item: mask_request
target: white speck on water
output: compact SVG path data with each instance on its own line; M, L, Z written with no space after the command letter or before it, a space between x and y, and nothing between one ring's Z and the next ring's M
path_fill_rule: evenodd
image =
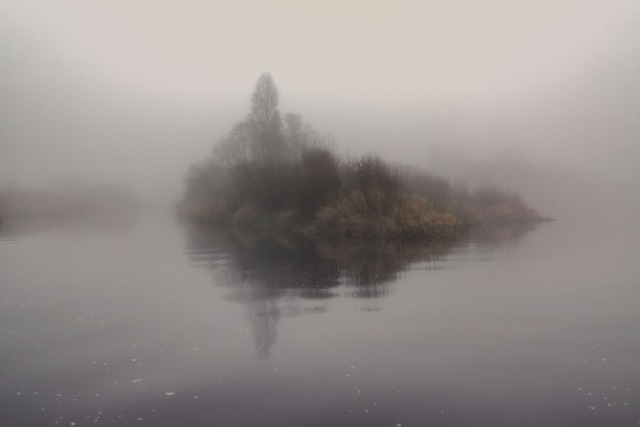
M596 410L596 407L587 405L587 408L591 410Z
M75 422L71 421L70 424L71 426L75 426L77 424Z
M192 348L191 351L197 351L200 349L196 348Z
M138 360L134 358L130 360L133 362L136 362Z
M165 395L170 396L176 395L175 394L175 392L166 392Z
M607 358L605 358L600 359L604 362L608 361L605 359Z
M197 399L199 399L199 397L200 396L196 395L192 398Z
M134 379L133 378L132 383L136 383L141 381L141 379Z

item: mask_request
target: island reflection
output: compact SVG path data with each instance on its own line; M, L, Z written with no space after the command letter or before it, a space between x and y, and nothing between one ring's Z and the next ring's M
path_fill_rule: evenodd
M380 309L373 301L390 294L390 285L414 265L420 263L421 268L430 269L439 268L439 260L450 252L460 238L451 236L423 241L391 241L350 239L313 241L283 234L261 235L247 231L239 231L206 226L187 226L188 246L188 255L192 264L212 269L215 285L229 288L226 299L243 304L247 307L247 316L252 326L258 357L266 359L277 335L277 324L281 318L328 312L327 300L338 297L365 299L372 301L361 309L365 312L374 312Z
M437 237L429 240L331 239L311 240L292 235L276 234L259 234L250 231L188 224L187 229L187 252L192 265L212 269L214 284L230 289L226 297L230 301L244 304L250 321L259 359L266 359L277 336L277 326L281 318L330 312L326 301L336 297L362 299L368 302L358 309L363 312L376 312L381 309L375 301L390 294L392 284L410 269L434 270L445 267L444 258L456 247L466 246L470 243L498 247L506 243L515 243L536 227L529 225L511 225L473 230L466 235Z

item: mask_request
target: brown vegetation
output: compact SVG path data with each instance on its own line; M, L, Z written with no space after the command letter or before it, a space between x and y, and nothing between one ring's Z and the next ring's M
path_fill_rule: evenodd
M246 120L235 125L230 135L222 139L213 151L215 157L193 166L186 177L187 190L179 211L190 220L231 225L238 228L252 228L276 230L290 230L309 235L376 236L404 236L447 235L462 232L468 225L491 222L530 221L539 219L537 213L526 205L518 196L491 188L480 188L474 192L452 187L446 179L423 173L401 174L398 169L372 155L349 161L339 158L329 147L329 140L322 138L296 114L287 114L283 124L277 107L278 93L270 76L266 74L260 78L252 99L252 109Z

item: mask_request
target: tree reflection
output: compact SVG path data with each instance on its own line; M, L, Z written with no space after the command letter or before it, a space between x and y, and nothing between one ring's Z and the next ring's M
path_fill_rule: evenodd
M478 228L463 236L436 238L428 241L344 239L329 239L311 240L284 234L257 235L257 233L205 226L187 225L189 257L192 263L209 268L213 271L215 285L228 288L227 299L244 305L254 334L254 340L259 359L266 359L277 337L278 324L282 318L328 313L328 300L336 297L366 299L365 306L358 309L363 312L374 313L381 309L376 300L390 294L394 283L411 268L436 269L444 265L441 261L455 246L477 245L495 247L516 242L535 227L530 224L503 224L499 226Z
M497 249L504 245L511 246L534 229L534 224L513 224L476 228L466 235L445 237L424 241L341 239L311 240L284 234L264 234L191 224L187 226L189 257L192 263L213 270L214 284L228 288L227 299L244 305L254 336L255 347L260 359L266 359L277 337L278 323L283 318L328 313L328 300L336 297L365 299L367 303L357 309L368 314L382 310L377 301L391 292L393 283L409 270L416 267L429 270L440 268L445 264L440 261L455 247L478 245Z
M229 288L226 298L245 305L254 335L254 341L259 358L266 359L277 337L277 325L281 318L328 313L327 301L338 296L373 300L389 295L391 285L414 264L423 263L428 268L437 268L438 260L449 252L456 243L455 237L440 238L429 241L393 241L346 239L332 240L310 240L282 234L260 235L255 233L201 226L188 226L188 251L191 262L212 269L216 285ZM371 313L380 309L374 304L368 304L366 311Z
M269 354L270 349L275 342L277 335L277 324L282 314L276 299L266 299L259 301L253 301L247 305L247 316L251 324L254 335L254 340L259 359L267 359Z

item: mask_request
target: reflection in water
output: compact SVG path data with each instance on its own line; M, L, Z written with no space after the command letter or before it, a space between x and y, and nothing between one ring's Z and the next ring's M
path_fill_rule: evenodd
M275 299L265 299L261 301L253 301L247 305L247 315L254 331L254 340L259 359L267 359L269 352L277 337L277 324L281 316L281 311Z
M252 326L258 356L265 360L276 339L278 322L283 317L296 317L302 315L328 313L327 300L339 296L374 299L386 296L390 293L389 285L394 282L415 263L423 263L428 269L437 268L439 258L447 254L456 243L456 237L441 238L425 242L420 242L342 239L313 241L296 237L281 235L260 236L249 232L234 232L211 227L188 227L189 254L192 262L213 269L216 284L230 288L227 299L245 304L248 318ZM362 311L378 311L379 307L369 303Z
M153 214L140 218L131 232L68 239L73 227L0 242L0 331L2 346L0 377L0 425L100 424L117 426L148 425L255 425L276 426L313 425L555 425L544 414L572 419L571 425L593 425L584 418L631 420L622 404L631 398L638 382L630 354L634 331L637 272L631 238L623 247L587 245L591 236L574 242L555 224L519 244L469 236L420 244L354 240L308 242L285 236L232 235L214 229L177 227L173 217ZM501 424L498 416L514 416Z
M420 241L344 239L323 239L314 241L294 236L280 234L260 235L252 232L187 225L189 255L191 262L213 270L215 283L230 289L227 299L246 305L247 317L251 324L258 356L265 360L276 340L278 323L281 318L329 312L326 301L339 296L366 299L370 302L358 310L375 313L381 309L374 300L389 295L391 285L413 266L418 264L425 270L435 270L445 265L440 261L455 247L472 242L488 246L518 240L536 226L505 226L479 229L463 236L449 236Z

